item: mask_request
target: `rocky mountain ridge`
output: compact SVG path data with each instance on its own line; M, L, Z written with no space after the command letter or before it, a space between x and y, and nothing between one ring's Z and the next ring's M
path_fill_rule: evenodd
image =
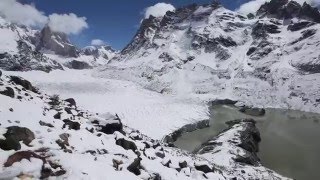
M211 95L215 97L220 96L243 101L248 104L265 107L271 107L276 104L284 108L302 109L309 111L319 111L319 89L320 85L317 77L320 72L319 46L320 40L318 17L319 11L307 4L300 5L294 1L278 0L273 0L261 6L257 13L249 18L244 15L226 9L217 3L205 5L192 5L177 9L175 12L167 12L165 16L158 18L151 16L143 21L136 35L116 59L115 57L101 74L101 76L122 78L137 82L150 89L163 93L177 93L181 90L190 93ZM130 71L131 77L125 77L123 71ZM180 85L188 88L179 88Z
M0 67L6 70L17 71L42 70L48 72L54 69L63 69L63 66L74 68L71 62L77 62L77 64L84 64L88 68L97 65L105 64L118 53L110 47L103 47L99 48L98 53L92 54L78 48L73 44L71 42L66 34L62 33L54 32L47 25L41 30L34 30L24 26L8 22L0 17L0 30L2 34L0 48L1 59L0 62ZM99 62L97 63L97 58Z

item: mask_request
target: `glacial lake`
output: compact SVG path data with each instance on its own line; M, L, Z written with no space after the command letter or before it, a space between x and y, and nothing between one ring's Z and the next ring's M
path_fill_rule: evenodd
M274 109L266 109L266 114L261 117L250 116L239 112L237 107L222 105L218 105L210 108L210 127L183 134L175 143L176 146L180 148L191 152L208 140L223 130L228 126L224 123L227 121L243 118L254 118L257 122L257 126L260 132L262 140L259 145L260 151L258 155L263 165L285 176L299 180L316 179L320 179L320 114L292 110Z

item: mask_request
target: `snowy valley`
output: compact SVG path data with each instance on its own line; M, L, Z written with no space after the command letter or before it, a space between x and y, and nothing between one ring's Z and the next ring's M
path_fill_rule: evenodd
M217 2L204 5L194 4L169 11L162 17L149 16L142 21L136 34L123 50L118 51L104 44L94 44L81 49L76 47L69 39L67 34L56 32L46 25L40 30L10 22L0 16L0 179L199 179L212 179L217 180L232 179L290 179L269 168L265 167L259 158L259 144L262 140L255 120L241 118L228 121L223 131L219 133L200 146L197 151L191 152L176 147L173 142L184 133L211 126L207 120L211 118L210 109L211 105L231 105L242 108L242 113L263 117L266 108L278 108L320 113L320 11L307 3L301 4L294 1L282 0L272 0L262 5L256 13L245 15L225 8ZM315 127L319 124L315 119Z

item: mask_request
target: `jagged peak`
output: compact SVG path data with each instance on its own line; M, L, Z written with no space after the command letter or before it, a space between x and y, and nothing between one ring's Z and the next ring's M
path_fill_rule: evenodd
M269 16L274 17L280 19L289 19L294 18L296 17L310 20L316 22L320 23L320 15L319 11L316 7L312 7L311 5L306 2L304 2L302 6L297 2L293 0L272 0L269 2L267 2L262 5L256 13L257 16L262 17Z

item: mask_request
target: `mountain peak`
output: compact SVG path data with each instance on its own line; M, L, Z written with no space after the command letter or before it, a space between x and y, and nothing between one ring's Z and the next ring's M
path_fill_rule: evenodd
M272 17L274 17L280 19L289 19L297 17L298 18L308 19L309 20L320 23L320 14L318 9L313 7L309 4L305 2L304 2L302 6L297 2L292 0L291 1L287 0L272 0L269 2L267 2L260 7L256 14L261 17L267 16Z
M39 42L37 46L38 51L39 50L47 50L52 51L58 55L69 57L77 57L79 56L79 52L75 46L71 43L66 34L57 32L53 32L49 26L45 26L41 31L39 37Z

